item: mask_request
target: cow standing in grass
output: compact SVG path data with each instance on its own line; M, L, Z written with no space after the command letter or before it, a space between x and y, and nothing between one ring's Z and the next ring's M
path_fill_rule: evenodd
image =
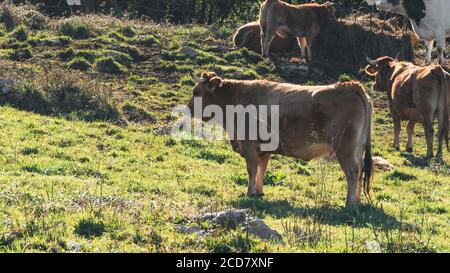
M412 137L413 137L415 124L419 123L423 124L427 146L427 159L433 158L433 136L434 134L433 123L436 114L438 118L438 145L437 156L442 158L442 146L445 138L448 147L448 130L449 114L448 95L446 73L439 65L431 65L424 67L420 67L408 62L401 62L389 57L382 57L376 60L373 60L366 56L369 64L366 68L367 74L375 77L374 91L386 92L394 124L394 148L399 149L399 138L402 120L408 121L407 130L408 139L405 151L412 152L413 148Z
M259 53L261 52L261 30L259 22L251 22L240 27L233 36L233 40L234 46L240 48L244 47ZM270 52L284 53L293 51L297 45L296 38L288 34L283 34L283 37L276 33L271 43L270 48Z
M325 86L304 86L272 82L262 80L246 81L223 79L212 72L203 72L198 80L193 90L193 96L188 104L188 108L193 112L197 108L195 101L201 98L201 109L213 106L224 112L231 107L242 106L246 108L266 106L268 108L275 106L279 107L278 119L279 127L277 133L278 141L272 150L262 150L263 145L267 142L261 138L236 140L236 134L242 134L235 122L236 116L230 116L223 114L224 119L221 124L227 132L234 150L245 158L249 179L247 195L263 195L263 179L271 154L278 154L308 160L334 153L346 177L348 187L346 205L348 206L360 203L361 188L370 201L370 183L372 175L371 138L372 112L372 103L360 84L355 82L341 83ZM245 125L245 136L251 125L249 117ZM202 121L208 121L213 119L202 114ZM273 122L267 124L273 132ZM261 111L256 119L261 119Z
M445 51L446 37L450 36L450 0L366 0L367 3L371 5L376 4L379 9L403 15L409 19L415 32L421 39L425 41L427 50L425 60L427 64L431 63L433 46L435 39L439 56L439 63L443 64L445 60L444 55Z
M263 56L268 56L271 42L276 33L283 36L283 33L288 33L297 38L298 44L301 50L301 55L304 59L307 55L309 61L313 59L312 45L315 39L319 34L322 28L327 25L336 23L335 11L332 3L319 4L315 4L292 5L279 0L266 0L262 5L260 12L259 21L261 29L261 44Z

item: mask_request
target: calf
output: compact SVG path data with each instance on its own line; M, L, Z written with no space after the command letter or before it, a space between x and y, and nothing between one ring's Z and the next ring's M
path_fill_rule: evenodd
M240 27L233 36L233 40L234 46L239 48L244 47L256 52L261 53L261 30L259 22L251 22ZM270 51L280 53L286 52L290 52L294 50L296 45L296 38L288 34L281 36L276 33L270 45Z
M431 63L434 40L436 40L437 47L439 55L439 63L443 64L445 60L444 58L446 39L450 34L450 0L366 0L367 3L371 5L376 4L380 9L400 14L406 16L410 21L414 30L420 38L426 42L427 52L425 59L426 63Z
M437 156L441 158L443 140L445 139L448 147L448 122L449 118L448 107L448 96L446 76L442 68L438 65L431 65L424 67L420 67L408 62L401 62L389 57L382 57L376 60L373 60L366 56L367 60L369 64L366 68L366 73L371 76L375 76L374 90L387 93L388 101L394 124L394 148L399 149L399 137L402 119L408 121L407 130L407 134L408 138L406 148L409 153L413 150L412 138L414 131L415 123L419 123L423 124L426 139L427 149L427 159L433 157L433 124L435 116L437 113L439 127L438 132L438 145Z
M312 60L313 55L312 50L312 45L315 39L320 32L322 27L328 24L336 23L335 11L331 3L319 4L314 4L292 5L279 0L266 0L262 5L260 12L259 21L261 29L261 41L262 53L265 57L269 55L269 47L275 34L289 33L293 36L297 38L298 44L301 50L301 55L304 59L308 54L308 60Z
M370 201L370 183L372 175L371 138L372 112L372 103L360 84L353 82L322 86L304 86L272 82L262 80L246 81L223 79L211 72L203 72L193 90L193 96L188 104L188 108L193 112L197 108L195 101L201 98L201 108L216 107L225 112L231 107L241 106L247 108L266 106L268 109L276 105L279 109L278 118L274 121L267 119L268 125L278 138L276 145L270 149L262 148L267 141L260 137L253 139L247 137L251 126L249 117L242 133L242 127L236 127L235 121L236 115L222 114L225 119L221 122L229 136L233 149L245 158L249 177L247 195L263 195L263 179L271 154L278 154L307 160L326 155L335 154L338 161L347 179L347 206L359 203L362 186L366 196ZM202 121L208 121L213 118L202 115ZM236 134L246 135L241 139L237 138ZM259 111L257 119L261 119L263 114ZM273 124L278 121L278 128ZM219 115L215 113L214 118Z

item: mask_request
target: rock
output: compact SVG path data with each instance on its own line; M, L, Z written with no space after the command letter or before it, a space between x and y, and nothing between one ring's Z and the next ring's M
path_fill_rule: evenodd
M0 78L0 86L1 94L5 95L11 93L15 91L12 87L12 85L15 83L12 80L1 77Z
M382 253L381 247L379 243L376 241L366 241L365 244L366 244L366 248L369 253Z
M254 235L264 240L274 240L278 242L282 242L282 238L280 234L275 230L271 229L267 224L265 224L263 220L256 218L254 219L249 219L247 222L247 226L243 228L246 229L249 233Z
M196 234L200 236L202 236L206 234L206 231L198 227L190 226L178 225L177 228L180 233L192 234Z
M67 249L70 251L78 253L81 252L81 245L79 243L73 242L68 242L67 245Z
M199 54L198 53L195 49L188 47L183 47L180 51L181 53L190 57L195 57Z
M248 210L246 209L229 209L231 210L227 210L215 213L208 213L203 216L203 219L211 221L218 225L222 227L231 228L233 229L240 225L244 224L246 222Z
M385 159L379 156L374 156L372 159L374 166L378 168L379 169L389 171L394 169L394 166L391 164Z

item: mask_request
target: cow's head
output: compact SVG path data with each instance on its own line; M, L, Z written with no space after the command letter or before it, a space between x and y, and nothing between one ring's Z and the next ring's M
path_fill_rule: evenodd
M388 91L389 82L391 78L393 71L392 64L397 61L392 58L387 56L379 58L375 60L370 59L366 54L366 59L369 63L365 70L368 75L375 77L375 83L373 87L375 91L383 92Z
M215 92L218 88L222 87L223 82L222 78L218 77L215 72L202 72L200 76L193 75L194 80L198 83L193 88L192 98L187 105L191 112L194 113L194 98L202 98L202 110L207 106L212 104L216 104L215 99L214 101L215 96ZM203 121L207 121L209 118L202 117Z
M370 5L376 5L379 10L387 11L400 14L406 15L406 12L404 8L404 0L366 0L366 2Z

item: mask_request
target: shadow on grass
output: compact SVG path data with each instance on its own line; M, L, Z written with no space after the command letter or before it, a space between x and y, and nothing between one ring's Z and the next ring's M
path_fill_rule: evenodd
M394 216L386 213L382 208L376 206L365 204L359 205L352 208L336 207L328 205L295 207L285 200L277 200L273 201L260 198L241 198L231 202L230 205L239 208L250 208L254 214L259 217L263 217L266 215L279 219L285 218L290 216L302 218L312 217L321 223L336 226L345 224L357 227L366 227L371 224L374 227L393 228L398 227L400 223Z
M429 162L427 160L425 156L421 156L409 153L403 152L401 154L402 158L403 157L407 160L406 164L410 166L421 167L423 168L424 167L428 166Z

